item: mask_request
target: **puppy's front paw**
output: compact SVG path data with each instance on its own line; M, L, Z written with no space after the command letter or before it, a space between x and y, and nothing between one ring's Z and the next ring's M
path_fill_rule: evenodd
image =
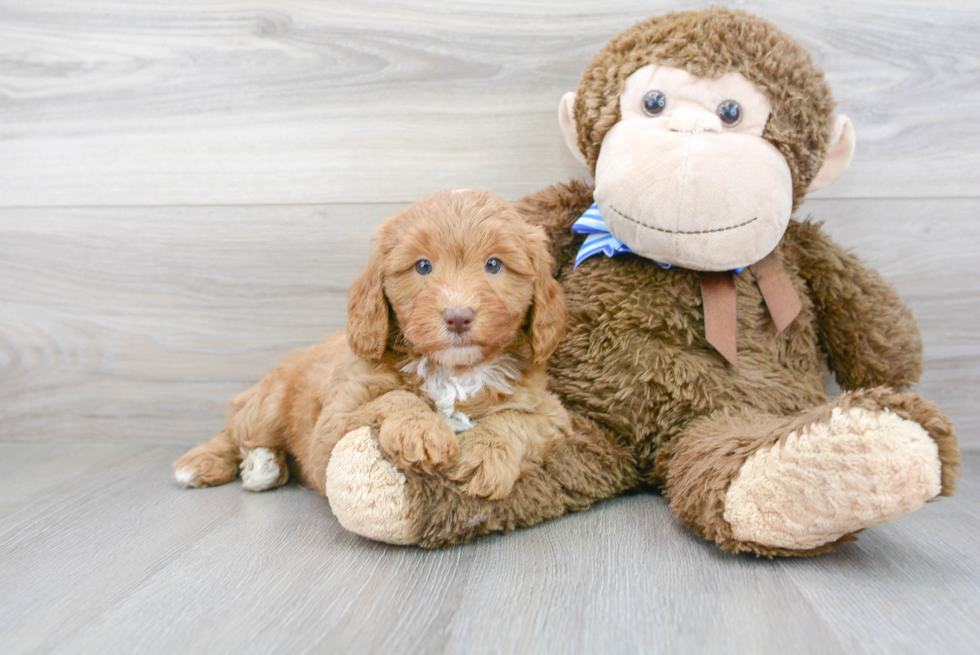
M459 452L459 446L455 433L438 414L416 414L408 416L390 416L383 421L379 430L379 445L398 467L415 467L429 470L441 467L456 458Z
M502 499L510 493L521 474L519 459L505 447L482 444L475 444L463 447L458 461L447 475L452 479L461 482L467 482L466 491L471 495L484 497L494 500Z

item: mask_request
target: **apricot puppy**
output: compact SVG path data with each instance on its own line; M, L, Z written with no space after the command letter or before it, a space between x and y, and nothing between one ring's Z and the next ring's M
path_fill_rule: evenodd
M292 353L255 386L231 400L227 426L210 441L189 451L175 465L175 479L189 487L213 486L233 481L241 470L244 487L256 492L284 485L292 471L302 483L325 494L325 474L332 449L347 432L366 424L377 430L379 444L398 466L431 470L447 466L448 476L465 484L468 493L493 498L505 497L522 474L537 465L547 444L570 433L569 418L557 399L546 390L545 363L565 331L565 309L562 289L551 275L553 263L542 229L526 224L510 204L491 193L469 190L436 192L394 215L379 225L368 264L349 290L348 330L331 335L318 345Z

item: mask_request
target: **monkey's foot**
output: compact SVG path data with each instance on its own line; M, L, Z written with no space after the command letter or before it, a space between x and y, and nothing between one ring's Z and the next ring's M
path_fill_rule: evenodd
M369 427L361 427L345 435L333 449L326 473L326 491L331 508L343 527L350 531L373 540L402 545L416 544L420 541L411 517L405 492L406 477L382 456L376 438Z
M865 528L894 519L914 511L943 491L943 468L937 443L921 423L901 417L888 409L871 409L853 406L848 408L835 407L827 417L791 433L768 448L758 451L745 461L725 495L724 518L730 525L734 539L775 548L806 550L818 547Z

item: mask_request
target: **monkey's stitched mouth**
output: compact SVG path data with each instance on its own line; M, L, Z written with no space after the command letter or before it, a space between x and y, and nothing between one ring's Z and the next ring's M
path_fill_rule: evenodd
M758 217L752 218L742 223L725 227L703 230L691 231L671 230L654 226L648 225L625 214L613 206L609 206L613 211L625 219L639 226L647 229L669 234L690 235L706 234L726 231L736 229L752 223L758 219Z

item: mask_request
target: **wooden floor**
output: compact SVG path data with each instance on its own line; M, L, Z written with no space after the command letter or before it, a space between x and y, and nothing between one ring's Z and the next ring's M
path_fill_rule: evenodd
M207 490L183 490L169 479L169 467L182 448L141 443L0 443L4 474L0 481L0 652L173 653L722 653L976 653L980 634L980 453L969 454L960 494L893 523L873 528L835 554L807 560L768 561L726 554L694 537L674 518L659 495L637 495L608 501L584 513L443 552L376 544L343 531L319 495L294 486L254 495L234 484Z
M345 324L345 289L364 263L373 226L405 204L442 187L486 188L511 198L587 173L566 150L556 120L558 101L607 38L649 14L713 3L660 0L412 0L173 0L151 3L3 0L0 4L0 653L487 652L977 653L980 631L980 120L979 4L968 0L751 1L732 3L772 19L809 47L855 126L858 144L853 164L834 185L810 198L798 214L825 221L830 234L886 274L913 308L922 329L927 369L917 389L951 415L968 458L960 494L896 522L867 531L858 543L815 560L770 562L726 555L683 530L657 495L617 498L586 513L441 553L383 546L344 533L321 498L292 486L267 494L246 494L237 485L189 493L170 482L170 466L183 450L221 428L225 399L248 387L290 349L314 342Z

